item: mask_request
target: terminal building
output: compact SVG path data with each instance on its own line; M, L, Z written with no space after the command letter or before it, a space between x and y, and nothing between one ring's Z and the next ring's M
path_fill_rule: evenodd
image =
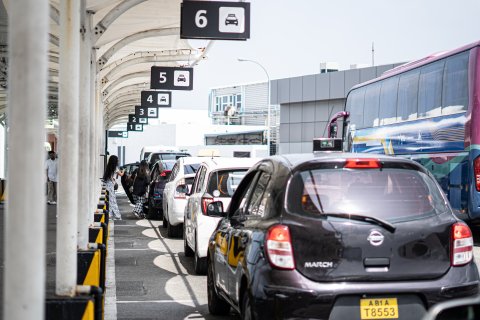
M344 110L345 101L348 93L353 86L378 77L384 72L402 64L399 63L333 72L329 72L283 79L271 80L271 105L279 105L280 117L278 129L279 135L278 139L279 145L278 154L293 153L307 153L312 152L312 138L324 137L328 136L327 127L330 118L337 112Z

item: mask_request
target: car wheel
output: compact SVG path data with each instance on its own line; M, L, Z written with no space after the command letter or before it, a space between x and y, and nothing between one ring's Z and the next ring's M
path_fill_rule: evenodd
M184 242L184 253L186 257L192 257L194 254L193 250L189 247L186 236L185 227L184 230L183 234ZM184 224L185 226L185 223Z
M162 220L163 220L162 224L163 228L167 228L167 223L168 225L167 219L167 215L164 215Z
M241 313L241 319L244 320L253 320L254 318L252 313L252 309L250 296L248 290L245 290L245 291L242 298Z
M169 223L171 222L167 221L167 236L171 238L175 236L174 229L174 227Z
M226 315L230 312L230 307L228 303L221 298L216 292L214 285L214 279L215 279L213 270L213 266L210 262L208 266L207 281L207 287L208 307L210 314L215 315Z
M149 205L148 212L148 216L147 214L148 219L155 219L156 217L156 209L154 209L152 205Z
M198 256L197 243L195 244L194 261L194 267L195 273L199 275L203 275L206 273L207 269L207 261L206 257L201 258L199 257Z

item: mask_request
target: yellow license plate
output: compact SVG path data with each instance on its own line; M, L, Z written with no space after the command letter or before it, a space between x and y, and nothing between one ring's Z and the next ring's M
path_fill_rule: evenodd
M397 319L399 316L398 311L398 307L397 298L378 298L374 299L360 299L360 316L362 320L378 319Z

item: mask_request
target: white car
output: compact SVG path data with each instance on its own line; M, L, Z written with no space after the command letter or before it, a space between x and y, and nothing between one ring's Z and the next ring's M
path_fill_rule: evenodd
M173 168L168 181L163 192L163 226L167 228L167 237L181 237L183 229L184 216L185 206L187 201L186 194L193 182L197 170L202 162L206 158L198 157L181 157L176 162Z
M197 274L205 274L207 263L206 259L209 239L221 218L217 217L210 217L206 215L206 209L208 204L214 201L222 201L224 208L227 208L233 194L241 180L249 169L259 160L255 158L224 158L221 157L209 159L203 162L197 172L185 209L184 236L184 251L186 256L194 256L194 269Z

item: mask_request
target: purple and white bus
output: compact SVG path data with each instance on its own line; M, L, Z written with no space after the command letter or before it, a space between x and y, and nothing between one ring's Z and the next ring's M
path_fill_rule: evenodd
M345 111L339 113L330 120L330 133L336 133L336 120L344 117L343 138L345 151L377 153L402 156L416 160L430 170L440 184L450 200L452 207L458 211L464 219L480 219L480 41L451 51L439 53L395 68L386 72L380 77L353 87L347 97Z

